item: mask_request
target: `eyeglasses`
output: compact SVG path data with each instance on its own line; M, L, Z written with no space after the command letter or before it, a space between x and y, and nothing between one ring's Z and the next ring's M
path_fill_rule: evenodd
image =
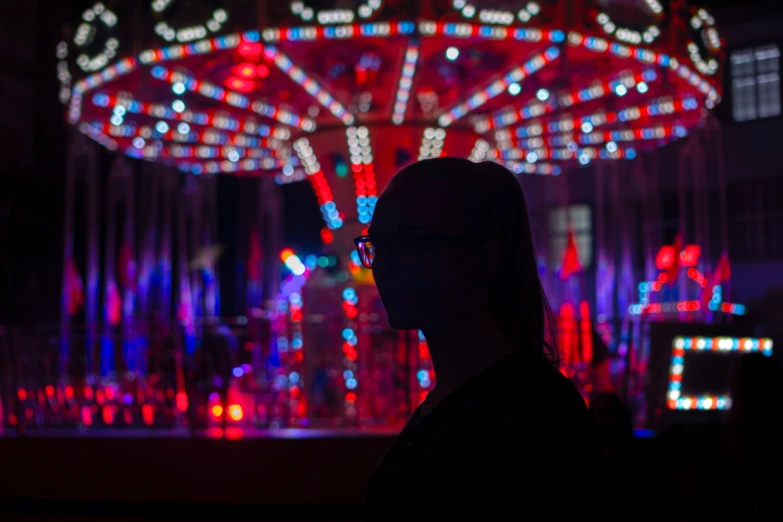
M439 240L456 241L463 241L461 237L409 234L405 233L393 236L381 242L380 247L382 252L387 250L396 264L405 268L414 268L420 264L426 251L431 247L432 243ZM361 263L365 268L372 269L379 244L368 235L363 235L354 240Z

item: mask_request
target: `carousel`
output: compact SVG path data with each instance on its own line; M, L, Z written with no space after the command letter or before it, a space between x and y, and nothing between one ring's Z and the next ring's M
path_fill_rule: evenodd
M721 101L722 43L711 13L678 0L487 0L378 0L253 2L240 0L209 1L193 6L181 1L96 2L63 28L57 72L65 117L73 132L68 162L60 345L25 363L5 404L4 422L7 427L204 427L210 429L311 427L396 428L436 383L425 339L417 332L393 332L388 326L371 277L353 250L353 239L368 227L379 194L397 169L415 160L449 155L502 163L520 177L576 178L585 167L632 169L636 157L683 138L709 123L711 109ZM594 285L583 280L578 248L570 231L561 267L544 281L561 283L553 300L559 311L565 371L588 397L596 387L596 341L621 354L642 318L670 311L651 297L667 279L628 283L644 290L637 305L629 296L621 313L625 338L598 324L608 316L600 301L607 280L618 275L604 258ZM238 285L246 306L242 316L221 319L221 285L216 268L221 253L216 188L220 176L242 177L238 255L243 261ZM323 218L319 252L296 252L283 243L281 184L310 184ZM719 281L707 299L671 296L675 312L690 313L693 301L706 311L742 313L742 306L722 300ZM705 276L693 258L684 271L703 289Z

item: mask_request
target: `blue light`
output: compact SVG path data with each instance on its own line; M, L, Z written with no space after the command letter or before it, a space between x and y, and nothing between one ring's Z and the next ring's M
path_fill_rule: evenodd
M626 151L626 157L629 159L634 159L636 156L636 151L632 148L628 148Z
M303 344L303 342L301 338L294 338L291 343L291 347L296 350L302 348Z
M669 387L670 390L679 391L681 388L681 382L670 382Z
M746 309L745 305L739 304L735 304L734 307L734 313L737 315L744 315Z
M344 300L349 301L351 301L356 298L356 293L354 289L349 287L345 288L342 294Z
M352 371L350 370L345 370L343 374L344 379L346 380L353 379L354 377L354 375Z
M296 372L291 372L289 375L289 381L294 384L295 384L299 381L300 377L298 373Z
M420 380L420 383L421 387L426 388L428 388L431 384L431 382L429 378L424 379Z
M355 389L357 385L357 381L355 379L351 378L346 381L346 387L349 389Z
M423 369L418 371L417 376L418 380L422 381L422 380L430 378L429 377L429 372Z
M324 209L327 213L336 209L336 205L333 201L329 201L324 204Z
M349 340L355 336L355 333L353 329L349 328L345 328L342 333L342 335L345 340Z
M365 196L358 196L356 199L357 206L358 205L363 206L367 204L367 197Z
M356 250L352 250L350 256L351 254L351 260L354 264L359 265L361 265L361 261L358 253Z
M398 32L401 34L412 34L415 30L415 24L412 22L400 22L398 25Z
M243 39L253 42L258 42L260 39L260 32L258 31L248 31L242 34Z
M680 364L680 365L684 364L684 358L680 356L676 356L672 358L672 365L675 365Z
M311 254L306 257L305 261L305 265L310 269L314 269L316 268L318 259L316 255Z
M292 304L297 305L301 305L302 303L301 296L299 293L293 292L289 297L289 302Z
M550 33L550 40L556 43L560 43L564 41L565 40L565 36L564 32L559 30L555 30Z
M243 376L244 374L244 370L240 367L235 367L232 372L234 376L238 378Z
M129 405L133 403L133 396L130 394L126 394L123 396L123 400L124 404Z

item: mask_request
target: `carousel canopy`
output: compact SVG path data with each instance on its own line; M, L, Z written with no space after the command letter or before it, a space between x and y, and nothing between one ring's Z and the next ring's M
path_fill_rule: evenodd
M710 13L678 1L639 0L435 1L422 4L413 0L297 1L290 2L212 1L193 6L181 0L156 0L149 2L98 2L83 12L58 47L58 75L68 122L103 145L137 158L169 164L195 175L220 173L273 175L281 183L310 179L328 227L338 229L346 222L369 223L379 189L396 169L412 160L449 155L500 161L516 173L557 175L567 168L596 161L633 159L638 153L682 137L703 122L708 110L720 101L721 41Z

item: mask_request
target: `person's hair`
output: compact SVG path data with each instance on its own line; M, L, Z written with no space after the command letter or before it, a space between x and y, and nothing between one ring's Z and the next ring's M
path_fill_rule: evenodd
M464 159L446 157L421 161L406 168L400 172L431 179L458 192L465 214L469 238L480 241L497 240L501 246L502 258L489 283L489 295L492 312L502 332L523 351L535 351L558 368L559 356L557 345L557 325L540 279L529 217L524 193L517 179L508 169L494 162L477 163Z

